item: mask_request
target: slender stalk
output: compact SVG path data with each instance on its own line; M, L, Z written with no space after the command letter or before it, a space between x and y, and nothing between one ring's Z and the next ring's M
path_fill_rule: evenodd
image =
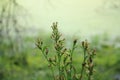
M70 78L69 80L72 80L72 73L73 61L73 55L76 45L77 42L76 38L73 42L73 44L72 48L70 52L70 76L69 74Z
M59 75L59 80L61 80L60 76L61 78L61 66L60 68L61 58L59 52L58 54L58 63Z
M72 80L72 68L73 62L72 58L74 49L73 47L71 52L70 59L70 76L69 74L70 78L69 80Z
M51 70L53 78L55 80L55 77L53 68L51 66Z
M41 49L41 51L45 58L49 64L52 64L47 57L47 54L46 56L43 49ZM52 75L54 80L55 80L54 71L52 67L53 66L50 66Z
M88 80L91 80L91 75L89 73L88 78Z
M83 77L83 73L85 68L84 68L86 63L85 62L87 57L86 56L86 49L84 47L84 59L82 65L81 73L80 78L80 80L82 80Z

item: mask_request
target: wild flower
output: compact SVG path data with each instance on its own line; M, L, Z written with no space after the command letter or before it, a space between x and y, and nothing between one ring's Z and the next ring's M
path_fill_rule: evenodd
M39 39L36 41L36 45L40 50L49 64L50 70L52 71L53 79L56 80L85 80L84 77L85 76L87 76L87 80L91 80L92 78L92 77L94 70L94 63L93 59L95 55L95 50L93 49L92 51L89 47L89 45L86 39L84 42L83 40L82 45L83 53L84 57L83 55L83 60L80 73L76 73L76 69L73 64L73 58L74 52L76 49L78 44L78 40L77 39L73 40L72 44L71 49L66 48L65 45L65 38L62 38L62 36L58 29L58 23L56 22L57 23L53 23L52 28L52 34L51 38L54 42L54 49L56 54L55 54L53 58L49 57L50 52L48 47L44 46L43 40ZM58 73L59 74L55 75L54 70L55 72L55 67L57 67Z

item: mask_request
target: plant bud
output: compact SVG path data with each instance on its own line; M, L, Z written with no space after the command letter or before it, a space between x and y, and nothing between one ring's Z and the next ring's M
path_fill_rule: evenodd
M73 42L74 46L75 44L76 46L77 40L76 38Z
M92 54L96 55L96 52L95 54L96 50L94 49L93 48Z
M84 44L85 49L89 48L88 47L88 43L87 40Z
M66 47L62 52L63 55L67 50Z
M47 56L49 51L47 47L45 52Z
M86 70L86 73L89 74L91 72L88 70Z
M84 67L86 64L87 63L83 63L82 66Z
M82 41L82 47L84 47L84 41Z
M49 62L52 62L52 60L53 59L49 58Z
M51 67L51 64L49 64L48 67Z
M92 63L90 63L89 66L92 67L95 65Z
M89 61L90 59L90 63L92 63L92 58L90 56Z
M35 43L36 46L41 50L42 50L42 47L37 43Z

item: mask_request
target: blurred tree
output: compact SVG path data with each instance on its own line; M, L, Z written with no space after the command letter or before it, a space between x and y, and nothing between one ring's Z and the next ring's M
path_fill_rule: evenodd
M115 9L113 10L120 9L120 0L105 0L104 3L104 8L109 9L113 9L111 10Z
M120 10L120 0L104 0L102 4L98 9L97 7L97 11L99 12L103 11L101 12L113 11L111 12L115 11L119 12Z
M21 34L24 30L25 23L25 19L23 17L25 16L25 12L26 13L24 8L20 5L18 3L16 0L0 0L1 4L0 2L0 46L1 44L0 49L2 50L0 50L2 54L7 53L7 55L14 55L14 53L16 53L20 52L20 51L22 47L22 34Z

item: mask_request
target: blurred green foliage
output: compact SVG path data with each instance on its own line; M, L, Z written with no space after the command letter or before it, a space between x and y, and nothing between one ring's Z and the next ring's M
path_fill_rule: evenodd
M1 47L0 45L0 80L52 80L51 73L49 69L48 68L47 61L45 61L43 56L35 46L34 42L35 40L35 38L31 37L27 37L23 40L26 41L23 43L25 46L22 52L16 52L16 55L13 56L15 57L11 57L7 55L2 55L7 53L8 55L10 52L6 50L10 48L11 47ZM96 71L94 77L95 79L93 80L118 80L114 78L119 78L120 74L120 57L119 59L120 53L120 47L117 45L120 45L120 40L118 37L114 39L109 39L111 38L105 39L100 37L102 36L93 36L95 37L91 37L90 41L92 42L90 43L95 49L96 47L97 52L97 56L95 59L96 67ZM79 61L83 62L82 61L82 56L80 52L78 53L80 54L74 54L75 59L73 59L74 63L75 66L76 64L76 68L77 68L81 65ZM49 47L51 47L53 46L49 46L50 45L52 44L50 39L48 36L44 36L44 39L47 44L48 44ZM69 39L67 42L71 42L72 40Z
M48 68L47 61L45 61L43 56L35 46L35 38L33 37L26 37L22 35L22 39L21 36L19 33L26 34L20 30L22 26L18 24L20 19L20 17L17 18L18 13L23 11L20 10L22 10L20 5L16 4L15 0L0 0L0 80L52 80L51 74L49 69ZM113 39L111 37L110 39L108 35L97 35L90 38L90 44L96 48L97 52L97 57L95 58L96 66L96 71L94 77L95 79L93 80L120 80L120 57L119 59L120 53L120 38L119 36ZM77 69L81 64L78 62L81 61L82 63L82 57L81 53L74 55L75 59L74 60L74 66L75 64ZM50 35L38 35L44 37L44 42L48 44L46 45L51 48L51 40L48 36ZM73 40L68 36L66 37L68 38L67 41L68 45L66 44L68 47L72 44L68 44ZM10 4L12 4L12 8L13 6L14 8L9 9ZM9 1L12 1L12 3L9 4ZM22 19L21 21L25 22L22 17ZM10 23L11 24L6 24L6 23ZM19 44L21 45L23 46L19 46ZM20 50L17 48L21 48ZM6 5L5 3L7 2L7 4ZM2 4L4 3L5 4L5 5ZM9 18L10 20L7 19ZM14 32L14 37L13 35ZM4 24L3 22L4 20Z

